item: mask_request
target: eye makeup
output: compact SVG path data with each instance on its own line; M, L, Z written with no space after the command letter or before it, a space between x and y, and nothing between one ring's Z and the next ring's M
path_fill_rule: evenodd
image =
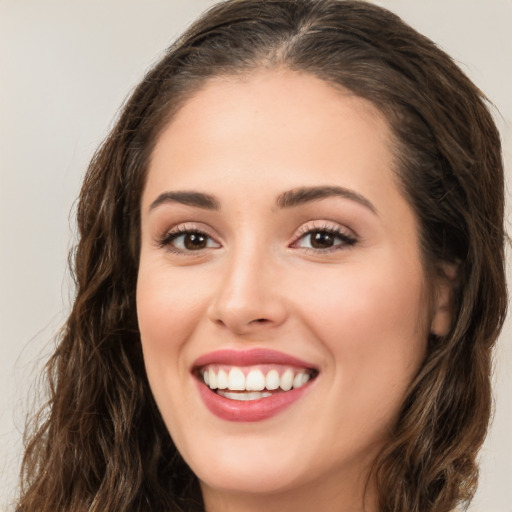
M320 225L316 223L309 223L302 226L289 247L315 253L328 253L346 249L355 245L358 240L350 230L324 223ZM217 249L223 246L207 232L192 225L178 225L158 238L158 248L164 248L173 254L184 255L189 255L202 252L211 249Z

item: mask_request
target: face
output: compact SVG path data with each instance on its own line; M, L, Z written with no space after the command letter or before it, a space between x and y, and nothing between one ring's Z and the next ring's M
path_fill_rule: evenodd
M137 290L137 309L146 369L154 397L177 448L199 478L206 500L221 496L313 496L321 490L322 500L341 501L339 487L346 487L344 502L357 501L363 474L385 440L409 385L424 358L427 335L439 313L431 300L418 246L418 227L411 208L396 186L388 125L371 104L308 75L276 70L259 72L243 79L227 78L213 80L188 101L162 133L153 152L141 205L142 240Z

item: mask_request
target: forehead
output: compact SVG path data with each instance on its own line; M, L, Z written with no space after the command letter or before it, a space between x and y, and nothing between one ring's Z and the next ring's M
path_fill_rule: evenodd
M334 85L311 74L300 71L292 71L286 68L257 70L249 73L216 77L207 80L195 91L175 114L170 123L172 131L178 131L185 125L196 123L196 128L205 128L212 119L216 124L213 129L221 136L225 133L235 115L244 130L253 127L255 131L264 127L269 136L276 135L268 129L278 121L282 127L293 127L295 132L301 129L311 135L316 129L323 129L336 120L337 116L350 117L350 121L355 121L356 116L381 133L384 141L389 142L391 134L390 128L380 110L371 102L338 85ZM264 135L259 130L256 134L260 140ZM328 140L328 133L324 132L324 137ZM356 130L356 122L352 127Z
M260 71L240 77L221 77L210 80L183 105L160 135L151 158L148 181L172 178L178 188L182 179L193 178L199 171L206 185L218 185L219 174L226 177L241 176L244 170L251 170L262 178L262 169L272 167L274 180L294 177L298 180L308 180L326 173L326 180L332 172L339 178L339 171L361 168L388 176L392 165L392 137L388 124L381 113L372 103L345 90L335 88L326 82L308 74L281 69ZM300 170L311 170L311 178L301 175Z

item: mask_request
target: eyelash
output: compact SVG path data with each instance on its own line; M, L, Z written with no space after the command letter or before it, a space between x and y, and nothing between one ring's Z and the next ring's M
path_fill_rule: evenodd
M207 233L196 228L189 228L185 226L178 226L170 231L166 232L158 242L159 247L165 248L170 252L176 254L183 255L189 253L197 252L201 252L201 250L196 251L176 248L173 244L177 239L183 236L190 235L195 235L199 236L204 237L208 240L213 240L213 238Z
M289 246L300 248L298 244L308 236L318 233L328 234L339 240L338 244L332 247L324 248L302 247L303 250L317 254L328 253L349 248L353 246L358 242L357 238L342 231L341 229L329 226L316 227L307 225L302 228L292 244ZM196 228L189 228L185 226L180 226L165 233L158 242L159 247L165 248L172 253L182 255L189 255L195 252L200 253L205 249L210 247L201 248L196 251L176 248L173 244L178 238L188 235L196 235L201 237L205 237L207 245L211 240L218 244L209 234Z
M341 250L344 250L353 246L359 241L355 236L344 231L337 227L329 226L325 225L321 227L305 225L300 230L298 235L292 245L296 247L299 242L307 237L317 233L327 234L339 240L338 244L328 248L321 248L303 247L304 250L317 254L329 253Z

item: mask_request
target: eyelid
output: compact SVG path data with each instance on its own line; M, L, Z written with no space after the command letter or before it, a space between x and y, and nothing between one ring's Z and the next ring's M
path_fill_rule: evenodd
M350 229L333 221L315 220L302 224L293 237L292 241L288 245L288 247L310 251L318 254L332 252L348 248L359 242L359 237ZM190 256L203 254L208 249L214 249L221 248L222 244L215 235L211 234L211 229L207 226L200 224L186 222L177 225L165 230L158 236L156 240L158 247L166 249L171 252L177 254ZM192 249L183 249L173 246L172 242L181 236L194 233L201 234L215 243L216 247L208 246L194 250ZM302 247L297 244L307 235L310 235L316 232L327 232L337 237L339 242L331 247L324 248Z
M294 234L294 239L297 239L304 235L309 233L312 231L330 231L339 232L343 234L352 238L359 238L352 229L348 228L348 227L333 221L321 220L313 220L303 223L298 229L295 235Z
M200 253L207 249L212 249L212 247L207 247L196 251L188 250L182 250L172 247L171 242L183 235L191 233L203 234L218 245L219 249L222 245L218 238L212 234L210 229L194 223L182 223L165 230L161 234L157 236L156 241L158 246L176 254L191 255L195 252Z
M344 249L352 246L359 242L359 237L350 229L345 226L339 224L332 221L317 220L304 223L298 230L294 236L292 241L289 246L295 248L297 248L316 253L326 253ZM327 232L338 236L344 243L329 248L321 249L302 247L298 247L297 245L305 236L316 232Z

